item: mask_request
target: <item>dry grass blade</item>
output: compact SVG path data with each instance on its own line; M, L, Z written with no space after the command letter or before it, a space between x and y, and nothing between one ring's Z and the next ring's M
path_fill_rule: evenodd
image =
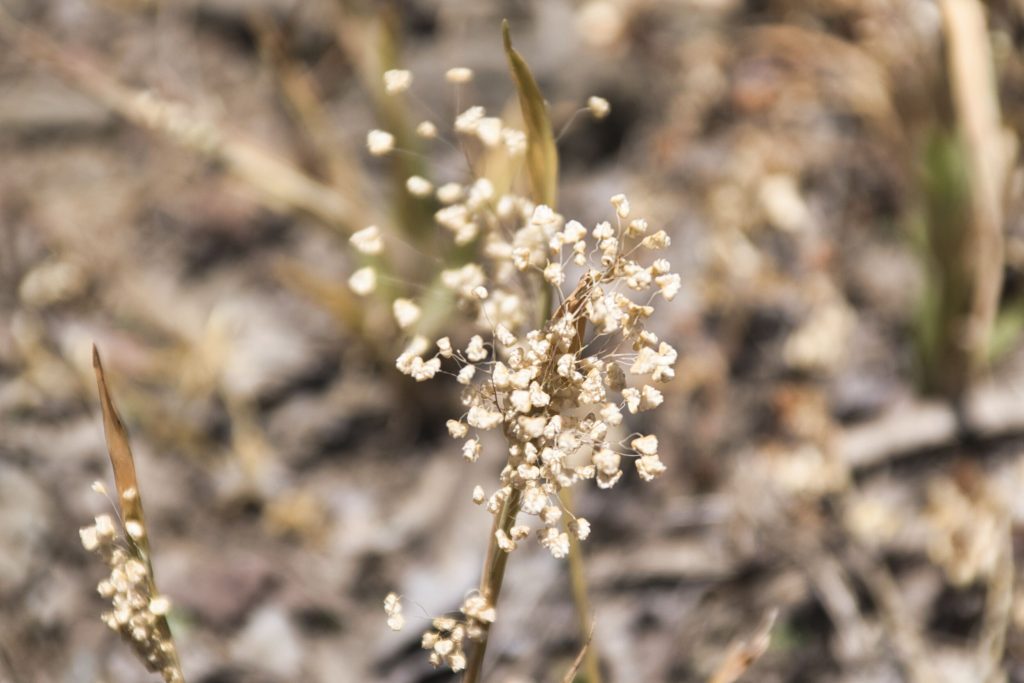
M572 683L586 658L593 636L593 625L592 625L586 641L584 643L570 668L562 679L562 683Z
M544 99L529 67L523 58L512 46L508 21L504 20L502 26L503 43L513 77L515 81L527 133L527 167L534 202L555 208L557 200L558 164L558 153L546 106Z
M124 534L122 547L108 517L106 524L102 524L103 516L97 517L96 525L81 530L83 545L89 550L99 552L113 569L110 580L102 582L98 588L102 596L114 598L115 612L105 613L104 622L130 643L148 670L160 673L166 683L184 683L185 679L166 615L170 603L158 592L151 561L150 548L134 461L126 429L111 398L98 349L93 344L93 362L102 411L105 437L114 475ZM142 569L132 570L132 562Z
M129 444L127 432L110 396L98 349L93 345L93 363L102 410L105 436L118 494L118 500L123 520L136 520L144 526L144 518L133 456ZM148 542L144 537L136 541L148 557Z
M749 669L752 664L766 652L770 643L770 635L778 614L778 609L771 609L764 617L752 635L746 640L732 645L724 660L709 680L709 683L734 683Z
M968 338L972 360L976 363L984 361L998 308L1003 276L1004 246L1003 231L1005 190L1015 151L1015 142L1002 127L993 58L982 4L974 0L944 0L941 5L948 48L948 72L958 124L965 144L970 175L971 205L971 241L974 287Z

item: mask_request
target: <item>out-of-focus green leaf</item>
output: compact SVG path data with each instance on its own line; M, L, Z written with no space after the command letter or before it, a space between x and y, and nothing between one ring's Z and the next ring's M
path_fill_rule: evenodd
M916 337L920 378L923 391L949 396L957 396L967 384L970 365L969 350L964 342L966 325L970 313L972 280L970 265L965 256L968 248L970 217L970 184L962 141L954 132L938 129L929 133L923 152L920 181L922 223L916 244L924 268L925 282L916 317Z
M533 200L537 203L555 207L557 199L558 157L556 145L544 99L529 67L524 59L512 46L508 21L504 20L502 26L502 36L505 50L516 86L527 134L527 165Z

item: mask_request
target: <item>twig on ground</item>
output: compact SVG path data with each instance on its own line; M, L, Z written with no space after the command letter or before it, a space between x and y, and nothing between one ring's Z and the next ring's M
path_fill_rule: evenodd
M896 655L909 681L913 683L938 683L945 680L931 664L927 644L916 625L907 618L911 611L905 605L901 590L892 574L881 560L873 557L851 538L847 558L848 564L864 583L882 618L882 623L890 635L890 639Z

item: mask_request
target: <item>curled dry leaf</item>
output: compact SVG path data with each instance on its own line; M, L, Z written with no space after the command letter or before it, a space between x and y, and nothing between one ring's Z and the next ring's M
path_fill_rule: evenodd
M114 405L109 392L104 371L98 350L94 344L93 349L93 363L102 411L105 437L115 480L122 519L136 521L144 527L144 519L134 460L129 443L127 431ZM148 540L143 536L137 542L148 557Z

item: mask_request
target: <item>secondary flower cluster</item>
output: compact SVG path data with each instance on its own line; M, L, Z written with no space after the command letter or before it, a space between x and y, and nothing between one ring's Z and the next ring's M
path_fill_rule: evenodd
M424 633L421 642L421 647L430 652L429 660L435 667L446 663L455 673L466 668L467 659L464 650L464 643L468 640L480 640L486 628L496 619L496 611L483 596L474 594L466 598L460 610L462 617L436 617L431 622L431 629ZM400 630L404 624L401 604L398 596L390 592L384 601L385 611L388 617L388 626L393 630Z
M145 536L145 528L136 520L126 520L124 535L119 531L109 515L103 514L96 517L93 525L80 529L80 538L85 549L100 556L110 568L110 575L98 584L98 592L103 597L111 600L112 610L101 614L102 620L131 644L149 671L160 672L166 683L181 683L182 679L174 643L170 636L165 617L171 605L166 597L153 594L153 584L148 565L134 541ZM128 498L138 495L134 489L127 489L123 495ZM103 493L104 489L98 482L93 488Z

